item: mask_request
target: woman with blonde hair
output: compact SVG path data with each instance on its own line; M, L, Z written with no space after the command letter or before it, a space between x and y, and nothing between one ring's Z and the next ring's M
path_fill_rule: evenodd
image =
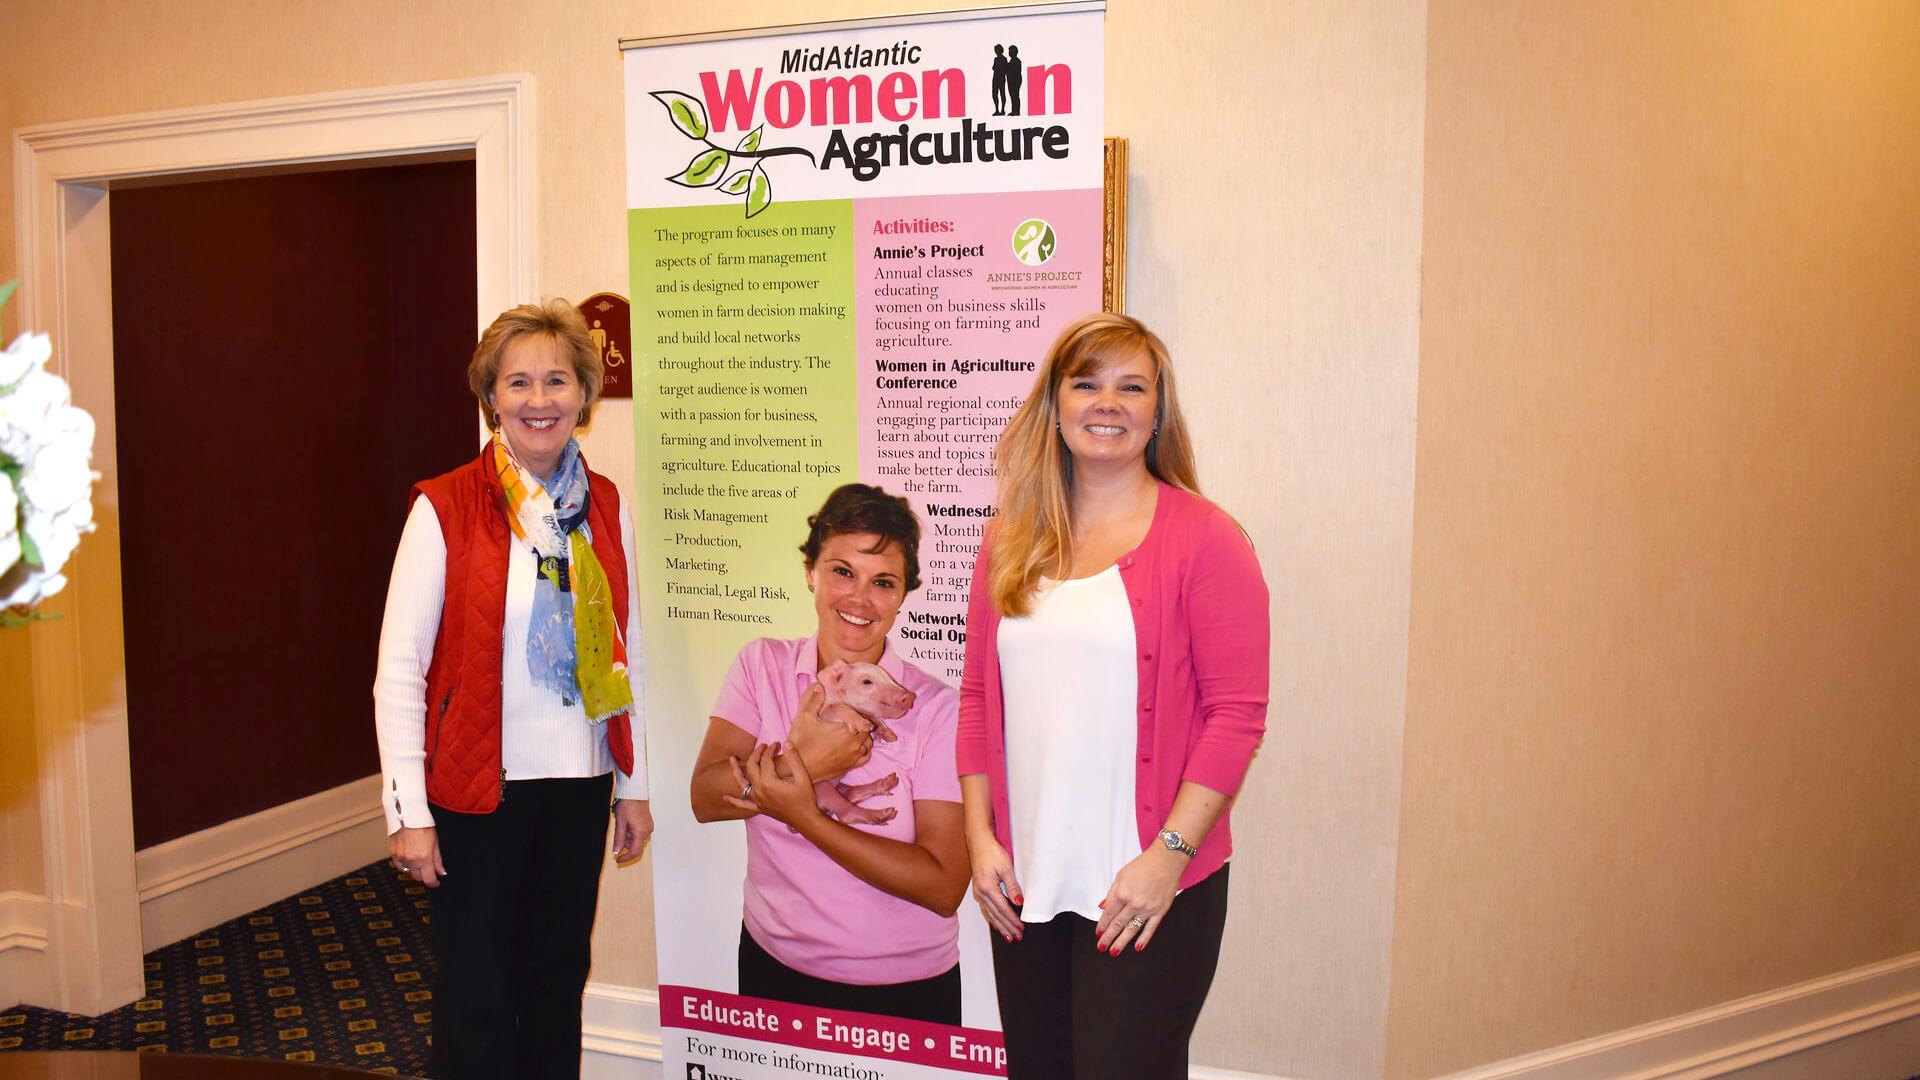
M997 516L982 545L971 589L957 747L974 894L992 930L997 986L1011 1077L1185 1077L1188 1041L1214 974L1226 915L1229 808L1264 732L1268 673L1268 593L1249 541L1231 517L1201 496L1165 344L1134 318L1104 313L1085 317L1066 328L999 442Z
M494 434L474 461L415 486L394 566L382 628L374 694L392 863L431 889L434 964L431 1075L437 1077L577 1077L580 1064L581 1006L611 806L614 859L637 858L652 830L637 684L639 632L631 518L613 482L588 468L573 433L588 423L603 382L599 354L573 305L558 299L506 310L484 332L468 367L468 381Z

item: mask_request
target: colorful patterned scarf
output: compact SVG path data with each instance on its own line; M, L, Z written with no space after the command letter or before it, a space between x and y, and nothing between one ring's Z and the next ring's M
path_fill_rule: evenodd
M568 440L556 472L545 484L520 465L502 436L493 439L493 462L506 499L506 518L514 535L534 549L539 559L528 637L527 660L534 683L558 693L566 704L581 700L589 723L600 723L633 707L625 647L606 572L593 552L588 516L589 484L576 441Z

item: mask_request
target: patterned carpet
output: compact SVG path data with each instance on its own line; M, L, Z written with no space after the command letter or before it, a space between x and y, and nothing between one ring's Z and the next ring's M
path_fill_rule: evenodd
M380 862L146 955L147 997L97 1018L24 1007L0 1013L0 1051L77 1049L207 1053L319 1063L384 1073L423 1074L427 1066L432 977L427 890Z

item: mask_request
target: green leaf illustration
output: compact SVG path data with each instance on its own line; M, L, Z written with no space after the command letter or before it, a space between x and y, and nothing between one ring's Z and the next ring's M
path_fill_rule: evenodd
M721 185L720 190L728 195L741 195L747 192L751 176L751 170L742 170L735 174Z
M764 124L755 128L740 140L736 147L736 151L745 153L758 151L764 129Z
M674 125L688 137L704 139L708 133L709 127L704 105L696 98L674 91L653 91L650 95L662 103L669 113Z
M13 280L0 285L0 308L4 306L18 286L18 280ZM0 319L0 348L6 344L4 332L4 321ZM757 140L759 132L757 128L753 137Z
M732 157L727 151L714 148L700 152L692 159L683 173L667 177L670 181L689 187L702 187L715 185L726 172Z
M746 202L746 217L750 219L765 209L771 202L770 180L761 164L757 162L751 172L750 184Z

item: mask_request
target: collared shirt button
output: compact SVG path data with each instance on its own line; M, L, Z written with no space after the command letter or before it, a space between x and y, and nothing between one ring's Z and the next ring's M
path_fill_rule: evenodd
M1153 710L1153 706L1151 702L1142 705L1142 711L1146 712L1150 712Z
M1135 597L1133 600L1133 605L1137 608L1143 606L1144 600L1140 597Z
M1143 656L1143 661L1150 662L1152 661L1153 657L1151 653L1144 653Z

